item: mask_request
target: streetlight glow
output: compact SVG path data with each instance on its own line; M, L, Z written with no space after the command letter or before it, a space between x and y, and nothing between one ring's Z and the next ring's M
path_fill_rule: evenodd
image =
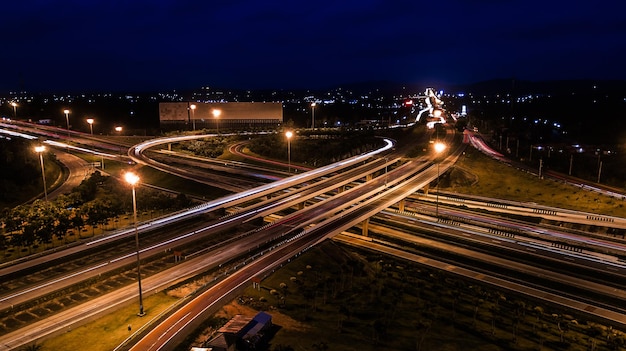
M140 179L139 176L132 172L128 172L126 173L125 173L124 177L127 183L128 183L132 186L134 186L138 183Z
M193 129L195 132L195 112L196 106L195 104L191 104L190 107L192 115L192 123Z
M291 159L290 145L290 141L293 136L293 132L291 131L287 131L285 134L286 137L288 142L288 173L291 174L291 164L290 157Z
M17 119L16 111L17 103L13 102L11 102L11 106L13 107L14 111L14 119Z
M437 179L436 200L436 216L437 220L439 219L438 212L438 199L439 185L440 169L440 165L441 161L439 160L437 163ZM438 141L434 144L434 149L437 155L441 154L447 148L446 144Z
M68 138L70 137L69 124L69 116L70 110L68 109L66 109L62 112L64 112L66 119L67 130Z
M311 103L312 113L312 123L311 128L314 129L315 125L315 119L314 114L315 116L315 111L316 103L314 102Z
M89 118L86 120L90 127L90 132L93 137L93 126L94 120L95 119Z
M136 199L135 186L140 180L139 176L132 172L127 172L124 176L126 182L130 184L132 188L133 212L134 223L134 227L136 246L137 272L138 287L139 295L139 312L137 315L141 317L145 315L143 307L142 291L141 282L140 260L139 253L139 240L137 226L137 210Z
M221 110L219 109L213 109L212 112L213 115L216 120L217 132L219 135L219 117L221 114Z
M439 154L445 150L447 145L441 142L436 142L434 145L435 152L438 154Z
M45 200L46 202L48 201L47 190L46 180L45 173L43 158L43 153L46 149L45 146L35 146L35 151L39 154L40 162L42 173L43 184Z

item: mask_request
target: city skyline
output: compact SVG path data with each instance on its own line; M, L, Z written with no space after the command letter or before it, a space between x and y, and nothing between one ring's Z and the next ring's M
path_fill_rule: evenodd
M205 86L248 89L268 89L321 88L348 83L379 80L405 83L442 84L463 84L499 78L530 80L574 79L626 79L621 60L626 52L626 29L621 18L625 5L616 3L601 7L591 4L570 4L565 8L559 3L529 1L464 3L459 1L432 3L397 1L360 1L295 3L282 1L257 2L247 0L218 4L196 1L112 2L97 1L83 2L45 1L15 2L5 5L6 16L0 26L9 39L0 62L7 72L0 83L0 91L150 91L172 89L189 89Z

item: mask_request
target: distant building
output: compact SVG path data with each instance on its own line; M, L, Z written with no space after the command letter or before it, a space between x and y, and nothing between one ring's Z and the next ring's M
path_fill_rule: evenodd
M235 102L213 103L191 102L161 102L159 105L159 115L161 128L166 129L182 129L187 130L208 128L206 129L240 129L264 127L274 127L280 125L283 121L283 107L282 103L276 102Z
M255 349L256 345L263 339L266 333L272 326L272 316L264 312L260 312L253 318L240 315L236 315L218 330L218 335L207 343L207 348L212 351L232 351L237 350L242 351Z

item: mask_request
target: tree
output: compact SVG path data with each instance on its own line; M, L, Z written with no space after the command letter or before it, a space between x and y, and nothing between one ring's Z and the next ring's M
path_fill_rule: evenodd
M92 226L92 234L95 234L95 227L99 225L103 225L107 224L109 219L115 215L115 211L114 211L110 201L105 200L101 199L96 199L83 206L83 213L87 216L86 223Z
M34 343L22 347L18 350L23 351L38 351L42 350L42 346L38 344Z

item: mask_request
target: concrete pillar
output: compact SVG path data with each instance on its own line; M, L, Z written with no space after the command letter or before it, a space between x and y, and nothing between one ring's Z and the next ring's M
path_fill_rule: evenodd
M403 212L405 209L405 199L402 199L398 204L398 208L400 212Z
M369 218L364 221L363 220L362 229L362 235L366 237L368 236Z

